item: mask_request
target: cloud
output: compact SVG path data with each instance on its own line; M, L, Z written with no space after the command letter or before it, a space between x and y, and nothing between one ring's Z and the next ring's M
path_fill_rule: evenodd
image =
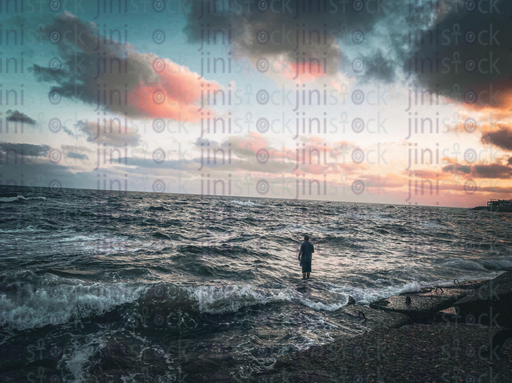
M115 119L108 124L104 121L100 123L86 120L81 120L77 122L75 126L86 136L88 142L103 143L113 146L122 147L126 145L131 146L137 146L140 141L140 136L136 128L127 126L121 126L118 121Z
M413 173L415 177L421 178L424 179L434 179L439 178L439 171L420 169L419 170L409 171L402 171L401 173L405 175L409 175Z
M48 145L38 145L22 143L0 143L0 156L6 155L6 157L12 155L16 156L29 157L44 157L48 155L50 148Z
M268 163L261 163L257 161L255 157L243 159L237 159L229 158L225 151L223 156L219 151L215 153L211 150L210 155L203 153L203 157L197 157L192 159L168 160L164 160L161 154L153 159L149 158L139 158L133 157L125 158L121 158L120 163L144 169L152 169L152 171L158 171L158 169L166 170L170 169L180 171L197 176L202 173L207 172L211 173L212 178L216 174L220 176L226 173L241 172L245 171L250 172L252 176L256 173L273 174L275 173L292 172L293 164L279 161L275 162L271 159Z
M273 149L267 139L260 133L254 132L250 132L249 134L241 136L232 136L224 142L224 145L232 146L234 153L243 157L246 156L252 156L260 150L264 149L266 150L270 149L271 150Z
M474 165L472 168L472 174L477 178L502 178L509 179L512 175L512 168L508 166L499 164L489 164L487 165Z
M491 187L479 187L478 190L480 192L496 193L501 194L512 194L512 187L501 187L493 186Z
M206 138L198 138L194 144L195 146L200 147L209 146L213 148L216 147L220 147L220 144L217 142L213 140Z
M77 152L75 153L84 152L88 152L92 153L95 151L85 146L69 145L62 145L61 147L63 151L68 152Z
M207 81L197 74L192 72L186 67L149 53L139 53L133 45L108 40L106 45L102 39L97 38L99 32L96 23L84 23L76 16L66 11L55 18L52 24L46 26L43 31L48 34L50 41L58 47L59 57L53 59L47 68L34 64L32 69L38 81L56 83L50 90L50 99L57 104L62 97L82 101L102 109L136 118L165 118L195 122L200 121L200 112L197 103L200 99L202 86L208 86L211 92L219 91L219 86L214 82Z
M142 168L167 169L182 170L186 170L187 165L195 165L195 161L182 159L180 160L160 160L132 157L125 157L120 159L120 163L138 167Z
M209 3L207 10L203 1L192 2L185 29L189 42L207 45L216 37L215 44L229 45L235 59L245 58L261 71L272 76L271 70L266 70L268 62L276 61L288 64L293 73L298 72L297 82L313 81L324 76L334 77L341 68L346 73L355 74L350 62L364 53L364 62L363 69L355 69L364 81L371 79L390 81L395 77L392 55L383 54L379 47L379 41L368 37L384 35L378 28L379 23L395 15L389 20L390 25L403 22L406 7L398 0L388 0L378 11L370 12L364 9L358 9L359 4L365 7L365 2L358 2L353 4L322 1L313 2L301 1L278 2L272 1L257 1L250 9L233 3L233 8L226 11L216 2ZM282 76L291 79L295 76L285 71ZM365 49L370 45L375 49ZM364 42L366 46L358 45Z
M422 29L413 25L408 32L413 38L412 49L400 51L405 70L408 71L411 63L413 75L421 84L434 92L448 91L447 98L457 99L473 109L488 107L500 109L510 104L509 65L510 59L508 42L512 39L509 16L512 12L512 2L505 0L491 1L492 7L488 5L485 13L477 9L470 9L461 1L445 1L445 10L432 15L433 21L428 28ZM484 2L475 2L475 8L484 7ZM494 98L490 98L491 91Z
M85 160L88 159L88 156L82 153L72 152L70 152L66 154L67 157L81 160Z
M202 150L204 168L214 168L219 169L224 167L232 169L251 171L268 174L283 173L306 174L353 174L366 169L368 165L351 163L349 149L356 149L354 145L345 141L327 143L324 138L315 136L298 140L295 147L289 148L284 145L277 147L261 133L254 132L239 136L232 136L220 143L206 139L198 139L194 144L197 148ZM222 152L230 160L229 165L223 165L218 159L214 164L213 157L218 153L217 157L222 157ZM350 163L345 163L346 158ZM199 163L201 159L196 159Z
M20 112L17 110L7 110L6 114L7 116L7 121L18 122L26 123L27 124L31 125L35 125L36 121L25 114Z
M443 167L443 171L446 172L455 173L459 173L470 174L471 172L471 167L469 166L457 164L452 164L454 165L450 165Z
M358 176L358 179L365 181L365 187L375 187L382 188L384 194L386 194L385 189L389 188L391 189L400 188L408 185L408 179L392 174L370 174Z
M467 179L476 178L482 178L507 179L511 178L512 174L512 167L498 163L490 164L466 165L461 165L457 163L443 167L443 172L455 174L462 176Z
M396 77L396 63L384 54L381 49L376 49L371 53L361 57L364 66L361 71L360 75L362 83L366 83L372 80L377 79L390 83L394 81ZM354 59L353 62L357 62Z
M290 79L293 72L298 69L301 75L296 82L313 81L321 77L313 64L310 71L308 65L318 59L326 70L324 76L334 77L339 71L363 83L377 81L391 82L398 81L409 82L417 80L420 85L449 99L461 101L468 107L479 109L489 105L495 109L501 109L506 104L512 106L512 93L508 84L509 50L507 43L512 39L512 31L509 27L509 16L512 12L512 2L505 0L486 2L474 2L477 9L472 9L462 0L443 0L432 6L431 2L394 0L383 1L378 10L372 8L377 2L355 1L344 4L334 1L300 1L280 2L263 0L244 7L234 4L227 10L221 6L230 7L231 2L192 2L185 29L189 42L205 46L225 44L236 59L246 59L262 72L273 77L268 65L274 61L286 63L291 68L280 76ZM478 10L488 4L485 14ZM218 40L212 44L213 36Z
M77 136L70 130L70 129L65 126L62 126L63 131L70 136L75 137Z
M512 130L507 127L503 126L499 126L499 129L496 131L490 131L483 134L481 138L481 142L485 144L492 144L497 146L505 150L512 151Z

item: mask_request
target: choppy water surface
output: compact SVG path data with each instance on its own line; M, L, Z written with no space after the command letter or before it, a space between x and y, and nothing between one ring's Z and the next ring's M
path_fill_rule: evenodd
M461 280L495 277L503 268L512 266L510 227L512 223L512 214L460 209L261 199L134 193L119 196L79 190L25 189L1 194L0 199L0 243L2 262L0 277L0 371L13 379L21 370L33 380L72 381L104 381L115 377L131 381L176 381L199 370L212 375L222 370L242 379L254 372L271 368L280 354L331 342L337 337L353 335L364 330L343 310L350 294L361 305L404 291ZM292 234L308 233L315 247L312 280L302 283L297 256L299 245Z

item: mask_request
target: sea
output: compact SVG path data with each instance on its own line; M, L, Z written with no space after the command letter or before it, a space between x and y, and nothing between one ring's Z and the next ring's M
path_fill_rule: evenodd
M392 295L469 280L494 278L512 265L512 214L459 208L212 196L104 191L54 188L3 188L0 195L0 381L67 382L165 382L194 381L202 374L212 380L218 373L240 382L257 373L271 371L280 356L370 331L346 310L350 295L362 307ZM297 257L303 234L308 234L314 247L311 278L304 283Z

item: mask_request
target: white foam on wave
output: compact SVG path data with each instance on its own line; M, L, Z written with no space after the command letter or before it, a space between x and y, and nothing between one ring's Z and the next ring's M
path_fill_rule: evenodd
M101 283L85 284L79 281L73 281L56 277L45 281L44 285L35 287L30 283L17 282L9 284L4 291L0 291L0 325L20 330L44 327L48 325L57 325L94 315L102 315L108 312L118 305L133 302L141 296L147 287L118 283L109 285Z
M437 222L431 221L425 221L427 222L422 222L421 225L423 228L432 229L446 229L446 226Z
M408 283L407 283L399 289L398 294L407 293L413 293L418 292L420 291L422 287L420 283L417 281L413 281Z
M378 221L396 221L396 218L391 217L387 216L380 215L378 214L373 215L375 216L370 217L370 219Z
M23 200L46 200L46 197L38 196L40 197L24 197L23 195L19 195L16 197L0 197L0 202L4 202L6 203L18 201Z
M59 242L90 242L95 241L93 242L99 241L97 240L103 237L99 235L92 236L82 235L76 235L71 237L61 238L60 237Z
M86 382L89 374L87 372L87 366L90 360L97 352L98 346L90 343L83 345L78 346L76 345L70 355L64 355L59 363L59 368L62 362L69 371L73 377L72 382Z
M149 285L138 285L123 283L104 284L100 283L89 283L55 276L51 276L37 286L30 283L14 282L6 286L0 293L0 326L19 330L39 328L49 325L59 325L89 317L103 315L112 310L117 306L128 303L133 303L153 288ZM196 287L180 287L190 301L197 304L200 312L214 314L218 314L238 311L244 307L269 304L277 302L298 302L316 310L334 311L345 305L349 298L343 297L340 302L330 303L317 302L302 295L294 289L289 288L281 290L277 289L257 288L251 285L237 285L209 286L204 285Z
M334 284L328 287L328 291L338 293L343 293L352 296L358 304L366 305L384 298L403 293L419 292L423 286L417 280L397 286L390 286L379 288L364 287L347 285L339 286Z
M191 298L198 302L200 311L213 314L219 314L229 312L236 312L244 307L262 304L262 305L277 302L284 302L291 301L291 296L286 290L276 291L269 289L256 289L250 285L227 285L223 286L201 286L194 288L188 288L189 294Z
M301 298L300 300L301 304L302 304L315 310L328 311L335 311L347 305L348 303L348 294L339 294L343 297L341 302L334 303L330 303L316 302L306 298Z
M19 195L18 197L0 197L0 202L13 202L17 200L18 200Z
M232 200L228 202L235 205L248 206L263 206L263 205L250 201L251 200L245 201Z
M335 302L328 302L316 301L300 293L296 289L289 288L278 290L262 288L257 288L251 285L227 285L223 286L202 286L194 288L188 288L190 298L198 302L200 311L205 313L216 314L231 312L237 312L242 308L257 305L263 305L280 302L295 302L311 308L315 310L330 311L335 311L348 304L348 294L341 294L340 300Z

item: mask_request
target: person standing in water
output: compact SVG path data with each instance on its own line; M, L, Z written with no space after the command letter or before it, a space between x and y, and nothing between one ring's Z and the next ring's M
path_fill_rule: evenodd
M302 267L303 280L309 279L311 270L312 254L314 251L314 246L309 241L309 237L306 233L304 236L304 241L301 246L299 253L298 258Z

